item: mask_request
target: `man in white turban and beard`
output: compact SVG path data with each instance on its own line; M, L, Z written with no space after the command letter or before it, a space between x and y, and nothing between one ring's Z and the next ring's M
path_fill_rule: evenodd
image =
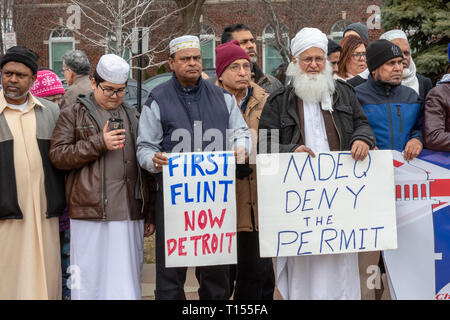
M374 135L351 86L340 80L333 80L332 67L327 58L327 47L328 41L326 35L316 28L302 28L291 41L292 60L286 72L293 79L291 84L273 93L269 98L262 112L259 124L259 130L266 129L265 135L260 133L259 152L278 152L283 153L306 152L315 158L316 153L332 151L351 150L352 156L355 160L364 160L368 153L375 145ZM278 288L284 299L360 299L360 285L357 253L321 255L309 255L293 257L277 257L277 266Z

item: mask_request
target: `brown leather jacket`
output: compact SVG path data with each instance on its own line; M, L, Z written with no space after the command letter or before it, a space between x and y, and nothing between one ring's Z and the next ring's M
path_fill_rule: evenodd
M429 93L425 101L424 108L423 132L425 145L426 148L442 151L450 152L450 82L445 82L432 89Z
M243 116L251 132L252 144L252 151L250 155L250 164L249 166L252 170L249 176L245 177L242 179L236 179L236 195L237 217L237 231L239 232L243 231L250 232L258 229L258 206L257 191L256 168L257 140L257 135L260 116L267 99L269 95L265 90L253 82L249 83L253 89L252 94L249 99L245 113ZM252 222L252 208L254 215L253 214L254 224ZM222 85L219 82L215 83L220 86Z
M108 150L103 139L103 127L100 123L93 100L92 93L88 96L80 95L75 104L62 109L51 139L49 156L54 166L60 169L69 171L66 180L66 198L69 209L69 218L76 219L101 220L107 221L124 219L105 215L105 207L107 203L105 168L105 155ZM127 181L127 190L134 190L135 202L130 207L130 220L136 220L145 218L146 222L154 222L154 217L149 206L148 185L146 180L147 174L138 167L138 177L136 182ZM125 111L130 122L131 132L134 140L136 141L138 123L136 109L123 105ZM131 210L132 206L136 210Z

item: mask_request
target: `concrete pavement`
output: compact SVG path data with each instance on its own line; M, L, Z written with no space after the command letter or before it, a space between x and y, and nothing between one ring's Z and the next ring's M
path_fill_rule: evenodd
M155 264L143 264L142 285L142 300L154 300L155 280ZM197 291L199 287L196 277L194 272L195 268L188 268L186 279L185 288L186 298L189 300L198 300L198 295ZM275 288L274 299L277 300L283 300L277 288Z

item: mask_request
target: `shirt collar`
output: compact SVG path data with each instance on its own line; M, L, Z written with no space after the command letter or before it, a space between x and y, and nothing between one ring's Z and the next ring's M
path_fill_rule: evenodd
M44 108L46 107L35 97L30 93L28 93L28 105L25 110L28 108L31 108L35 107L37 105ZM1 89L0 92L0 114L2 114L4 110L8 105L8 104L5 98L3 89ZM31 103L31 107L30 106Z

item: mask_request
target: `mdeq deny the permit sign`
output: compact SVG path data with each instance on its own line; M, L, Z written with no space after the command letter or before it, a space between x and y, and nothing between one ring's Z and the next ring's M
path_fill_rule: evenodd
M257 155L257 171L260 250L263 257L311 255L393 249L397 248L397 236L395 207L394 176L392 166L392 151L371 151L364 161L353 161L350 152L332 152L316 154L315 159L306 153L264 154Z

